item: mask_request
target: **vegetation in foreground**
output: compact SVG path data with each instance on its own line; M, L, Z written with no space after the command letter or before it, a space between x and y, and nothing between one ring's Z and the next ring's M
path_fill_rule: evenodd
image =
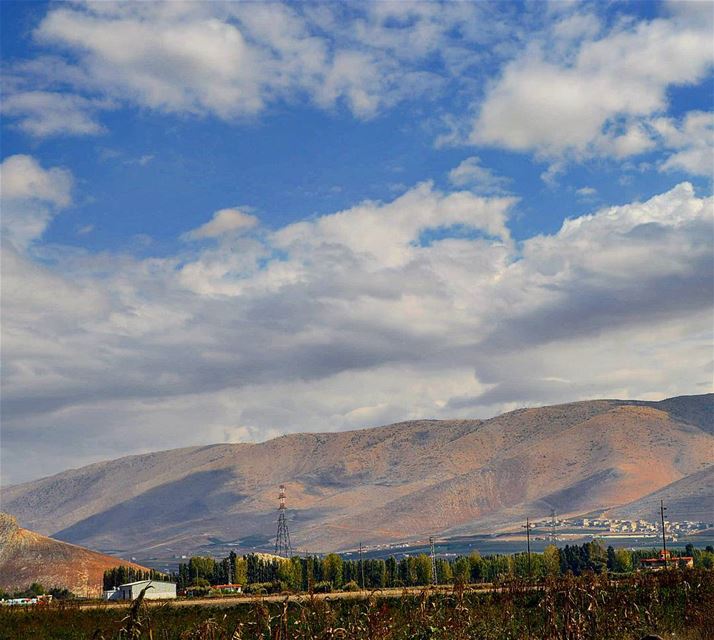
M399 598L384 598L377 591L360 600L312 597L305 601L268 602L258 597L243 605L228 608L166 605L148 606L138 601L127 607L80 608L65 603L55 606L0 610L0 640L32 638L52 640L298 640L517 640L529 638L547 640L631 640L656 632L666 638L705 640L714 637L714 572L696 569L637 574L614 581L606 574L548 578L534 586L523 580L510 580L501 584L497 592L483 593L457 585L448 593L425 590L418 594L405 593Z

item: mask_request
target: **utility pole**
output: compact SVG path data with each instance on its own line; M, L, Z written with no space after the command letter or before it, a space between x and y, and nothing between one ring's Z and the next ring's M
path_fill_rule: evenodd
M557 525L556 514L555 509L551 509L551 533L550 535L551 541L554 545L557 540L557 535L556 531L557 529Z
M289 532L286 517L286 503L285 485L281 483L279 495L279 509L278 524L275 548L275 555L282 556L288 558L292 556L292 551Z
M438 584L437 575L437 569L436 562L434 541L433 536L429 538L430 547L431 565L432 581L432 585L436 586Z
M365 586L364 570L363 555L362 557L363 547L362 542L360 542L359 545L360 570L361 576L361 589L364 590Z
M531 558L530 537L530 533L531 525L528 517L526 524L522 527L526 529L527 537L527 549L528 571L528 577L530 578L532 577L531 568Z
M665 519L665 514L666 508L663 504L663 500L661 500L660 510L662 530L663 554L664 561L666 570L668 568L668 564L666 544Z

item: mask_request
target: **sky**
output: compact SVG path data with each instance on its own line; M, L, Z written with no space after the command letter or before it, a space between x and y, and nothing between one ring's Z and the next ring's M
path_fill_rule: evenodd
M2 38L1 204L2 214L2 483L22 482L104 459L183 446L262 440L290 432L346 430L422 418L480 418L523 407L605 397L648 400L713 391L714 249L712 174L714 167L714 5L707 2L384 2L370 3L0 2Z

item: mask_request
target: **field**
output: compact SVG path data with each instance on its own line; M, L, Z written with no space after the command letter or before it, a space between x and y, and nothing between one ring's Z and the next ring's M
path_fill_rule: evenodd
M376 592L360 598L319 597L278 601L256 598L234 606L160 604L152 606L104 606L89 608L70 605L0 610L0 639L95 640L290 640L466 640L537 639L548 640L633 640L653 631L668 639L705 640L714 637L714 573L696 570L636 575L616 582L606 575L556 578L533 586L521 581L509 581L492 591L455 587L449 591L408 593L398 597L385 597Z

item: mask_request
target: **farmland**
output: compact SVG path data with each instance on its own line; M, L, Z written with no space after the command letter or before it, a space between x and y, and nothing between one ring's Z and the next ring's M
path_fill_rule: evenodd
M714 606L714 572L702 570L639 573L616 581L607 575L564 576L530 584L522 580L508 580L490 591L457 585L448 590L413 590L396 596L378 591L363 595L327 594L323 597L247 599L240 605L218 607L205 600L202 604L176 603L147 606L101 606L85 609L73 604L55 606L0 610L0 639L41 638L51 640L117 640L128 638L139 640L289 640L410 640L416 638L435 640L487 640L539 638L545 640L632 640L654 631L669 639L702 640L714 637L714 621L710 613Z

